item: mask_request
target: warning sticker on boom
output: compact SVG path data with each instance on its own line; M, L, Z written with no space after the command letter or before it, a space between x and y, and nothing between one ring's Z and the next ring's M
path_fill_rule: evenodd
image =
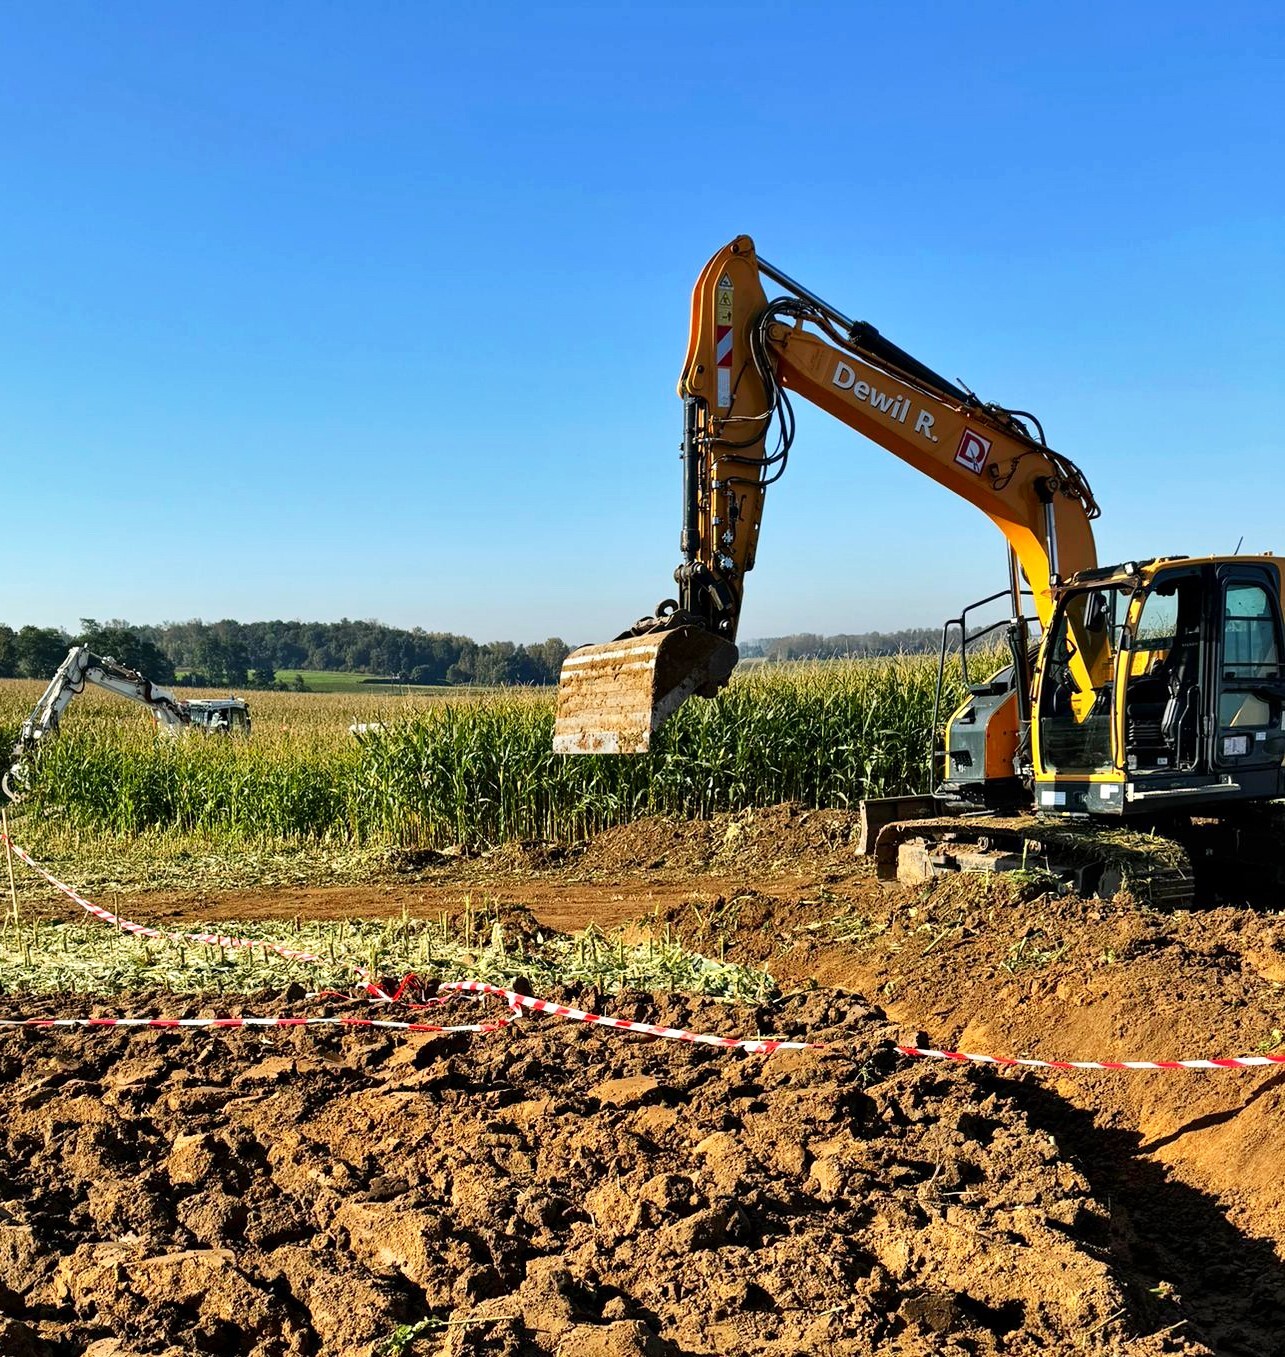
M720 280L716 292L716 324L730 326L732 322L733 288L729 275L725 274Z
M729 408L731 403L731 371L733 364L733 338L732 321L733 287L729 275L725 273L719 282L716 292L716 306L715 329L717 385L716 405L723 410Z

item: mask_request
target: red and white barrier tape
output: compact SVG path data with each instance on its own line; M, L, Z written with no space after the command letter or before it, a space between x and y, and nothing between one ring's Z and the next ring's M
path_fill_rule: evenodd
M729 1049L740 1049L749 1053L766 1054L781 1050L822 1049L817 1043L770 1039L731 1038L640 1022L598 1014L500 988L481 981L465 980L442 984L438 989L500 996L507 1000L511 1008L553 1015L577 1021L650 1036Z
M1272 1054L1204 1059L1141 1061L1087 1061L1045 1060L939 1050L909 1046L896 1046L897 1051L907 1056L945 1060L958 1063L969 1063L1011 1067L1063 1070L1137 1071L1146 1070L1208 1070L1234 1068L1246 1068L1285 1064L1285 1054Z
M326 959L317 954L268 940L247 938L211 932L189 932L157 929L126 919L88 900L73 888L57 878L38 863L23 849L0 833L0 842L7 842L14 854L27 866L94 917L124 933L136 936L183 945L201 945L234 950L260 950L278 955L284 959L305 964L323 964ZM363 966L353 965L359 981L371 999L390 1002L397 996L387 994Z
M489 1023L445 1026L405 1021L382 1020L343 1016L273 1016L170 1018L152 1018L105 1016L101 1017L39 1017L0 1020L0 1028L54 1029L63 1028L109 1028L161 1030L186 1029L293 1028L319 1026L331 1026L430 1034L483 1033L495 1031L509 1024L509 1018Z
M443 1026L433 1024L341 1017L191 1018L37 1018L0 1020L0 1027L57 1028L119 1028L152 1029L341 1026L439 1034L497 1031L528 1010L649 1036L767 1055L780 1049L812 1049L816 1044L772 1039L731 1038L612 1017L562 1005L472 979L438 984L437 995L408 1004L418 1010L445 1003L457 993L504 998L512 1016L484 1023ZM207 932L195 933L159 930L125 919L92 902L38 864L30 854L0 833L0 842L6 842L23 863L97 919L131 935L184 944L199 944L234 949L262 949L294 961L318 965L326 960L317 954L268 941ZM390 995L363 966L356 971L365 993L376 1003L394 1003L421 986L420 978L410 973Z
M339 1016L291 1017L128 1018L124 1017L0 1019L0 1028L222 1029L327 1026L362 1028L426 1034L484 1033L500 1030L528 1011L650 1036L765 1055L781 1050L826 1049L822 1043L724 1037L612 1017L555 1003L476 980L439 983L436 995L407 1004L415 1011L445 1003L458 993L504 998L511 1016L477 1024L447 1025ZM904 1056L1001 1067L1080 1071L1211 1070L1285 1065L1285 1053L1203 1059L1139 1061L1073 1061L999 1056L898 1045L894 1048ZM23 849L0 833L0 838L22 862L94 917L130 935L181 943L267 951L306 964L323 964L322 956L269 941L218 934L160 930L129 921L93 903L47 871ZM406 975L391 995L362 966L356 974L371 1001L385 1004L401 1001L423 983L413 974Z
M249 939L209 932L195 933L161 930L127 920L90 901L42 867L21 847L9 840L0 831L0 842L7 842L15 856L49 883L94 917L125 933L157 940L222 947L229 949L259 949L270 951L287 959L313 964L325 961L320 955L261 939Z

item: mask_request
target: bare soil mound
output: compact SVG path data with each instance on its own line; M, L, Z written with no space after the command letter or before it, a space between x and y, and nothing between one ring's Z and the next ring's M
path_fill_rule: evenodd
M638 927L652 933L664 929L695 951L744 964L763 964L804 944L813 932L821 932L836 908L824 899L775 895L749 887L703 899L687 896L658 907L637 921Z
M0 1041L4 1159L0 1162L0 1350L13 1357L369 1354L400 1325L426 1322L412 1352L544 1357L735 1357L739 1354L942 1357L1059 1352L1145 1354L1274 1351L1275 1332L1240 1316L1237 1347L1217 1346L1175 1313L1153 1266L1168 1230L1203 1225L1155 1184L1157 1215L1133 1220L1096 1190L1076 1159L1096 1156L1098 1130L1077 1124L1074 1156L1042 1113L1041 1090L1025 1079L899 1060L889 1048L895 1030L852 994L817 990L760 1011L632 994L609 1002L615 1014L710 1030L834 1038L829 1049L761 1057L612 1034L557 1020L529 1019L495 1035L398 1041L373 1033L6 1033Z
M606 830L592 838L580 851L576 863L588 872L628 872L669 868L691 873L708 872L734 867L746 871L784 871L803 863L811 873L834 861L850 872L858 866L854 851L858 833L858 815L853 811L809 809L796 802L720 815L707 820L649 818Z

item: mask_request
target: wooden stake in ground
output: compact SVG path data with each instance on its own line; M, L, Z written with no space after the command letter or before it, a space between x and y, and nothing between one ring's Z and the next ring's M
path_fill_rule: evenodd
M6 852L6 859L10 891L12 918L16 926L19 918L19 912L13 863L12 845L10 840L6 809L0 805L0 826L3 830Z

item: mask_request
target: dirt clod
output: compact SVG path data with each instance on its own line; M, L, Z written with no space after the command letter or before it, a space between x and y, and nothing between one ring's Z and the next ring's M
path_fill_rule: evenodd
M546 1357L679 1357L683 1354L934 1353L1136 1352L1160 1328L1129 1260L1135 1241L1067 1155L1022 1110L1020 1079L1000 1085L973 1070L871 1062L895 1029L854 996L812 992L760 1011L731 1014L709 1001L625 999L653 1022L807 1033L828 1048L761 1058L529 1019L500 1033L421 1046L423 1089L406 1089L406 1062L369 1034L110 1034L3 1040L28 1052L23 1074L1 1092L6 1162L13 1165L0 1247L10 1264L3 1303L11 1333L38 1357L109 1343L261 1357L366 1355L398 1325L440 1320L430 1351ZM92 1100L65 1082L34 1107L25 1095L69 1056L102 1091ZM124 1233L108 1189L137 1193L145 1183L150 1205ZM141 1058L152 1082L175 1087L175 1100L130 1101ZM200 1085L174 1080L203 1054ZM1188 1337L1171 1351L1210 1351ZM1104 1220L1118 1237L1102 1247Z

